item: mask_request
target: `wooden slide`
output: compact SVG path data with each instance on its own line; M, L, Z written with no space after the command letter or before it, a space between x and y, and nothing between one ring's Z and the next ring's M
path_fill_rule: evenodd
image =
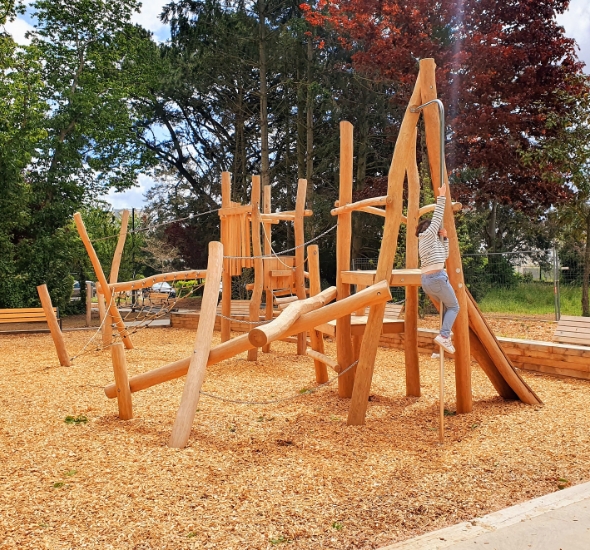
M527 404L535 405L542 404L541 400L520 376L500 345L493 332L487 323L471 294L466 290L468 310L470 350L472 354L491 381L501 397L508 399L518 399Z

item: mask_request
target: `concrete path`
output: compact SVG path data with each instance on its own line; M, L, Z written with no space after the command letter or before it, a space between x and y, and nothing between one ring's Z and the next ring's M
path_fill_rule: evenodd
M464 550L590 550L590 483L585 483L569 488L466 522L385 547L380 550L439 550L443 549Z

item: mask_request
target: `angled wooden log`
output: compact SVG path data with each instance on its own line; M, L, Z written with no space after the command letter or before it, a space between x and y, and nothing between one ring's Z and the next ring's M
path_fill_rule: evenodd
M254 258L254 286L249 307L249 318L251 322L256 322L260 320L260 312L262 295L264 283L264 274L260 231L261 227L260 215L261 179L259 175L252 176L252 185L251 204L252 208L251 221L251 226L252 250ZM253 361L257 360L257 349L256 347L248 351L248 360Z
M472 411L471 368L471 357L469 343L469 326L467 302L460 249L452 210L450 190L447 173L445 168L445 182L447 186L447 198L444 219L444 226L448 233L449 247L449 256L446 263L449 281L455 292L459 304L460 310L453 328L456 352L454 356L456 387L456 399L457 413L467 413ZM431 105L423 110L427 149L432 185L435 190L444 182L440 182L440 119L437 105ZM436 66L433 59L422 59L420 63L421 95L421 102L425 103L437 98L435 71Z
M200 391L205 377L215 322L215 315L223 267L223 245L218 242L210 242L206 284L204 290L199 323L192 356L189 365L180 405L172 430L168 445L175 448L184 448L189 438L200 395Z
M418 114L410 112L410 106L417 104L420 98L420 76L419 76L402 122L394 150L392 161L388 176L388 187L385 222L375 281L389 281L396 251L402 212L403 184L407 166L411 157L411 149L415 146L414 137ZM371 307L361 347L355 383L347 421L348 425L360 425L364 424L373 373L376 354L382 328L385 309L385 302Z
M352 202L353 174L353 156L354 152L353 137L353 124L343 120L340 124L340 157L339 180L339 207L344 207ZM338 294L338 300L346 299L350 294L351 290L350 285L343 282L341 272L350 270L352 227L351 211L338 214L336 260L337 264L336 283ZM352 340L350 314L336 320L336 336L337 362L345 368L356 360ZM355 380L357 366L338 378L338 391L340 397L351 397Z
M308 330L342 316L347 315L360 308L370 306L377 303L384 303L391 299L391 294L387 281L382 281L352 296L301 316L292 326L285 336L290 336ZM183 376L187 373L191 357L187 357L151 371L132 377L129 381L131 392L140 391L161 383ZM210 350L207 365L212 365L251 349L253 347L248 338L248 333L216 346ZM108 398L116 398L116 387L113 383L104 388L105 394Z
M64 338L54 311L49 293L46 284L37 286L37 289L51 335L55 345L59 361L62 366L71 366L71 361L66 348Z
M337 294L336 287L330 287L317 295L291 303L283 310L279 316L269 323L251 330L249 333L249 340L252 345L256 347L261 347L273 341L280 339L299 318L304 314L324 306L335 299Z
M133 345L124 323L118 310L114 302L111 290L108 283L97 255L87 233L80 213L75 213L74 218L79 234L88 254L94 269L98 281L107 304L107 315L110 314L116 326L123 343L127 349L133 349Z

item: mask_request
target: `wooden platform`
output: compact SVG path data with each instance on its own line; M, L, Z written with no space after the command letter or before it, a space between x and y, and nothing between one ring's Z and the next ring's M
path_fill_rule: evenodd
M590 347L578 346L558 343L498 337L498 341L516 368L547 374L590 380ZM438 347L433 341L439 331L430 329L418 329L418 340L419 352L428 355L438 351ZM380 341L380 346L404 350L404 334L382 334ZM446 354L450 359L454 356Z
M249 314L249 300L235 300L231 302L231 314L232 320L230 324L230 330L236 332L248 332L257 325L250 323ZM200 311L180 311L170 313L170 325L175 328L183 328L192 330L196 330L198 326L200 317ZM215 325L214 331L221 331L221 302L217 307ZM259 313L259 320L264 322L265 318L263 309Z
M383 322L382 334L398 334L404 332L404 320L385 318ZM359 336L363 335L367 324L368 316L351 316L351 336ZM335 337L336 331L336 319L327 323L318 326L316 329L328 336Z
M420 269L399 269L392 270L389 282L391 286L421 286L421 273ZM375 280L376 270L356 270L354 271L342 271L342 281L346 284L356 284L368 286L374 284Z

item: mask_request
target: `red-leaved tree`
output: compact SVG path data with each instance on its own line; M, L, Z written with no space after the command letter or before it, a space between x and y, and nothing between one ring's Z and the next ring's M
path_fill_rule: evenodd
M567 189L562 185L563 167L556 164L542 166L523 162L523 156L529 158L531 149L542 148L547 140L555 139L561 128L547 123L549 116L565 116L567 107L563 100L564 95L575 96L581 92L579 76L582 65L576 58L574 41L565 37L563 28L556 23L555 15L567 9L567 0L515 0L502 2L495 0L412 0L405 2L394 0L321 0L314 8L302 6L310 23L337 33L343 46L353 50L354 69L372 78L380 78L390 83L392 101L407 104L417 74L419 58L432 57L436 60L438 93L447 110L447 166L454 176L454 195L464 202L489 211L487 238L489 248L502 247L502 231L498 227L498 209L503 208L523 212L532 217L541 214L546 208L567 198Z

